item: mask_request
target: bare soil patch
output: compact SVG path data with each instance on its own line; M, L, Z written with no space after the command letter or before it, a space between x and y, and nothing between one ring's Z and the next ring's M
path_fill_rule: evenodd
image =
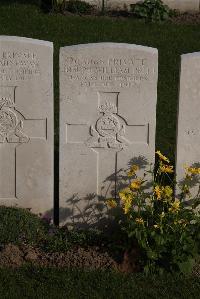
M76 267L81 268L100 269L116 269L117 265L113 258L109 256L108 252L100 252L99 247L91 247L85 248L79 247L75 247L63 253L58 252L48 253L41 251L43 250L26 245L17 246L10 243L4 246L0 252L0 267L19 267L24 265L27 263L31 263L38 266L59 267L64 267L69 268Z
M45 267L68 268L76 268L88 270L92 270L103 269L112 270L124 273L129 273L140 272L141 268L139 267L138 262L139 254L138 249L134 249L125 251L121 261L117 261L112 257L105 250L103 253L99 247L85 247L76 246L70 249L66 252L45 252L37 248L25 244L18 246L10 243L1 248L0 254L0 268L17 268L23 266L27 264L31 264L35 266ZM198 263L193 270L193 275L200 277L200 264Z
M23 266L28 263L36 266L47 267L70 268L78 268L94 270L95 269L107 269L119 271L125 273L129 273L138 272L141 270L138 265L138 261L139 253L137 249L127 250L124 254L120 261L116 261L108 252L102 250L98 247L85 247L75 246L66 252L45 252L40 249L33 247L24 244L19 246L10 243L1 248L0 254L0 268L15 268Z
M200 13L182 13L184 14L179 14L171 18L171 21L176 24L187 24L191 25L200 24Z

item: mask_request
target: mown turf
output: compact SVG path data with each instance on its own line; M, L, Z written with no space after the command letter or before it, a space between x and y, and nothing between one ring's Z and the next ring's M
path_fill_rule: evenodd
M16 208L2 207L1 205L0 210L0 245L6 244L11 242L15 244L19 244L25 242L31 245L38 244L39 240L43 238L47 235L49 227L46 221L31 213L28 210Z
M0 248L6 244L11 243L16 245L20 245L23 243L33 246L32 245L45 251L52 252L65 252L70 248L74 246L101 246L102 242L104 245L108 244L113 246L114 238L109 238L104 234L97 230L92 229L88 230L77 230L68 231L66 227L56 227L52 224L49 223L49 219L45 218L41 218L33 214L27 210L19 208L12 208L8 207L0 206Z
M147 278L141 275L130 275L126 276L118 273L95 271L84 272L79 270L53 269L46 269L29 267L15 270L6 269L0 270L0 298L6 299L25 298L38 298L43 299L48 298L65 299L81 299L83 298L92 299L96 298L101 299L132 299L144 299L148 298L155 299L159 298L166 299L198 299L200 292L200 280L196 278L185 278L168 276L162 277L155 277Z
M0 35L15 35L47 40L54 42L55 50L54 71L55 69L55 111L56 137L56 146L58 143L58 53L61 46L84 43L99 42L115 42L132 43L159 48L159 71L158 94L157 119L157 129L156 146L172 159L174 158L175 148L176 126L176 122L178 91L179 67L181 54L200 50L200 25L178 25L166 23L164 24L146 24L142 21L131 19L127 19L100 17L66 16L60 15L46 14L39 9L39 7L33 5L13 4L8 5L9 1L6 1L7 5L3 4L0 5Z
M34 267L30 265L25 266L27 267L15 269L0 269L0 299L34 298L43 299L47 298L58 299L79 299L83 298L88 299L92 298L105 299L113 298L114 299L130 299L128 298L140 299L151 298L174 299L179 298L183 299L200 298L200 279L194 276L186 277L165 275L165 276L146 277L141 274L137 274L127 275L114 272L104 271L84 271L80 269L67 269L45 268ZM22 242L39 246L46 250L50 250L59 251L60 249L65 250L73 244L90 244L92 240L88 234L86 235L80 233L66 234L60 240L59 236L50 237L46 239L47 243L44 242L45 234L48 234L48 227L41 219L25 210L14 208L8 208L0 207L0 246L6 243L11 242L18 245ZM96 238L93 233L93 242L99 242ZM41 243L38 243L39 239Z

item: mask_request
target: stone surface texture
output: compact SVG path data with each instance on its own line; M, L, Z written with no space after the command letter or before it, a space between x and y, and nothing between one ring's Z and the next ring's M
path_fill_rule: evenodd
M0 36L0 205L15 206L31 209L32 212L41 214L52 213L53 205L53 138L54 134L53 129L53 44L49 42L20 37L4 36Z
M60 51L60 219L61 223L83 224L90 225L96 222L102 222L105 214L105 199L116 196L118 190L122 187L123 181L122 172L124 176L127 168L135 162L145 167L147 161L154 163L156 115L158 54L156 49L136 45L111 43L98 43L63 47Z
M180 11L183 12L190 11L192 12L199 11L200 5L200 0L163 0L163 3L167 4L171 9L175 9ZM106 0L105 3L106 7L111 8L122 9L126 7L129 9L130 5L130 4L134 4L140 1L136 0L126 0L122 1L118 0ZM101 7L101 1L97 0L88 0L86 1L99 7Z
M200 1L198 0L164 0L163 2L169 6L170 8L179 10L183 12L191 11L192 12L199 11Z
M200 93L200 87L199 83L200 79L200 52L197 53L185 54L181 56L181 67L180 84L178 117L177 132L177 144L176 163L177 179L179 184L182 185L185 174L184 166L200 166L200 153L199 149L200 145L200 129L199 125L200 121L200 109L199 105ZM194 196L198 189L198 185L191 190Z

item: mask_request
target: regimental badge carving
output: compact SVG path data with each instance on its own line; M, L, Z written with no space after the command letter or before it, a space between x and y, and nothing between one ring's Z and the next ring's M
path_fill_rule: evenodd
M14 99L8 96L8 97L4 96L0 96L0 143L27 143L29 140L28 136L26 136L23 132L23 124L24 118L22 114L15 109L15 104Z
M127 145L127 141L124 137L125 133L125 128L126 124L124 120L118 115L117 114L117 107L113 104L109 102L106 102L103 104L98 108L99 112L103 114L96 122L96 124L91 126L90 129L90 133L92 137L89 138L87 142L86 142L89 147L94 148L103 148L122 149Z

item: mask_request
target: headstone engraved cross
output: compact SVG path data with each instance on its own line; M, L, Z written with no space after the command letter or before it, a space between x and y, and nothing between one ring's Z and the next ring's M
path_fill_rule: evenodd
M119 173L120 169L127 169L130 162L133 158L142 157L150 163L154 163L155 147L155 132L157 85L157 49L125 44L100 43L95 44L80 45L61 48L60 55L60 222L78 226L96 224L101 222L106 216L105 199L116 196L120 186Z
M0 85L0 141L1 159L9 160L10 162L4 169L4 176L1 180L3 181L4 188L0 191L0 199L8 199L12 200L17 199L16 180L16 148L24 143L28 143L30 139L37 139L37 138L46 140L47 136L46 131L47 133L46 119L26 119L22 113L17 110L17 102L15 98L15 91L17 87L9 86L5 87ZM28 134L24 133L28 130ZM6 184L9 188L5 188Z
M112 185L108 182L106 187L104 183L104 190L102 190L102 180L104 180L112 174L116 167L114 166L117 162L118 157L118 153L133 143L139 142L149 144L149 124L128 124L126 120L119 115L119 107L118 100L120 92L97 92L97 97L98 101L97 110L99 114L95 123L89 126L87 123L83 124L75 123L66 124L66 135L67 137L66 142L72 144L82 143L83 145L92 149L97 155L97 168L98 172L97 177L97 183L96 194L102 196L111 195L110 192L116 190L117 178L115 175ZM79 136L82 128L86 128L86 126L91 137L86 140L81 142L80 137L73 141L73 135ZM129 131L129 138L131 135L131 140L126 139L127 127ZM110 163L108 168L108 160ZM106 176L105 170L107 170L107 174ZM141 135L139 136L138 131Z
M30 209L31 212L52 217L53 213L53 174L54 170L53 163L53 138L54 134L53 121L53 44L49 42L20 37L6 36L0 36L0 205L21 207Z

